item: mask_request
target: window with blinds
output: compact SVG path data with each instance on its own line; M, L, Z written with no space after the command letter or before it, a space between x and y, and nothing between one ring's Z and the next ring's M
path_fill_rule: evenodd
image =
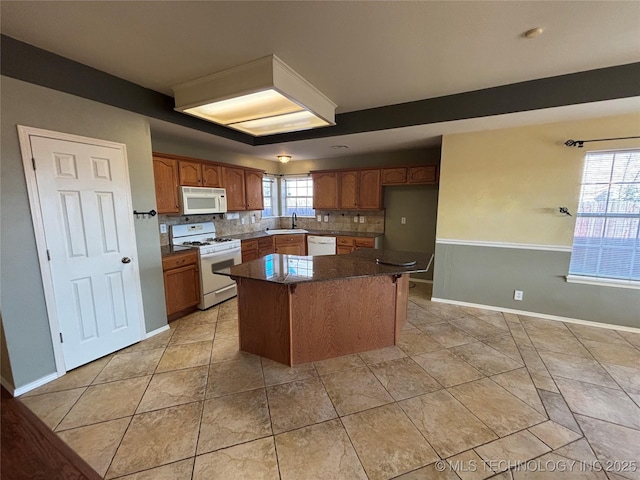
M586 157L569 271L569 278L611 279L628 283L640 282L640 150L589 152Z
M283 181L283 208L282 215L289 216L295 212L298 216L315 216L315 211L313 208L313 185L311 176L298 177L294 176L286 176Z

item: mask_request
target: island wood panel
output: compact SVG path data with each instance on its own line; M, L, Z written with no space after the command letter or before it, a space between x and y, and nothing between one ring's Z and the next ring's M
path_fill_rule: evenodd
M240 350L262 356L291 366L291 315L289 286L256 280L242 278L237 280L238 299L239 331L239 344Z
M396 295L396 310L395 314L396 318L395 327L395 342L397 343L401 331L406 323L407 319L409 281L409 274L405 274L396 279L397 286Z
M292 334L292 365L316 361L395 345L396 285L393 276L375 276L332 281L301 283L297 285L291 296Z

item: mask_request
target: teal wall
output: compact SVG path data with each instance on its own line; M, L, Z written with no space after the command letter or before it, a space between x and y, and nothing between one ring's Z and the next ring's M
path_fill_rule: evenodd
M0 257L2 268L0 274L0 294L5 341L12 372L14 387L19 388L56 371L40 270L16 125L22 125L124 143L127 148L133 205L134 209L146 211L155 207L155 192L148 121L142 116L84 99L2 76L0 90L1 99L1 208ZM135 220L135 227L146 330L151 331L166 325L166 315L157 218Z
M432 255L435 251L435 243L438 191L437 185L426 185L422 186L384 186L385 216L385 224L384 247L394 250L426 252ZM433 280L433 266L427 273L412 274L412 278L419 278L425 280ZM406 224L401 223L402 216L406 218Z
M623 288L567 283L566 278L571 252L449 244L437 243L436 248L435 282L432 295L437 298L545 314L623 326L640 328L640 291ZM513 300L513 294L516 289L524 292L522 301Z

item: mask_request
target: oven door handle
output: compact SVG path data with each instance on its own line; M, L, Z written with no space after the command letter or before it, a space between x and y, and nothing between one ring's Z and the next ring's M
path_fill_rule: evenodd
M230 254L235 255L236 255L241 252L241 248L232 248L234 249L229 249L217 252L210 253L204 254L200 256L201 260L207 260L212 258L226 256Z

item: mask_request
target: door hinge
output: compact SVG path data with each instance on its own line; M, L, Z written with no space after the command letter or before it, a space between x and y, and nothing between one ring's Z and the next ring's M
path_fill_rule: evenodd
M59 332L60 340L61 343L63 343L63 336L62 332Z
M51 261L51 257L50 252L47 248L47 257L48 261Z
M36 162L35 158L32 157L32 163L33 169L35 172L36 168Z

